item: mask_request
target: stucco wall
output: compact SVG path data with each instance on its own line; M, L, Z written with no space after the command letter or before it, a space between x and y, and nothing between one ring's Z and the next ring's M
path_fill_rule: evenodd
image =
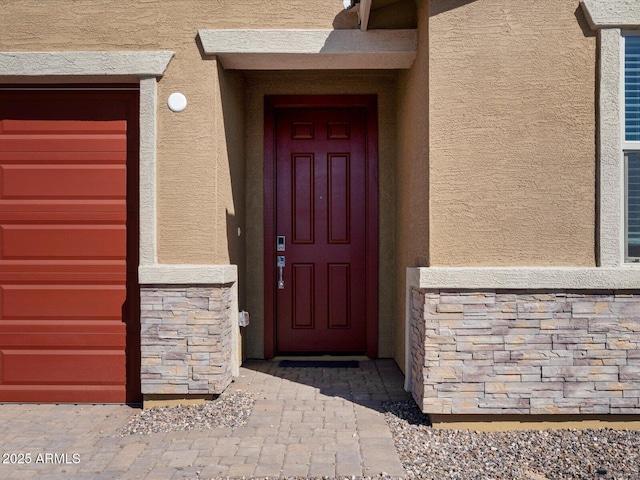
M410 70L400 72L398 77L397 141L396 176L398 194L396 204L396 250L397 265L395 277L396 288L396 303L398 310L396 321L394 356L398 365L404 366L405 339L404 334L404 308L406 292L405 287L406 266L427 266L429 261L429 99L428 1L417 2L418 10L418 48L416 60Z
M244 142L239 113L242 105L237 93L243 89L241 78L228 72L219 73L217 61L201 57L196 38L198 28L347 28L356 26L357 14L344 12L340 0L277 0L249 2L226 0L182 0L178 2L109 0L59 0L55 2L8 0L3 2L0 17L0 51L116 50L170 50L176 53L158 87L158 259L160 263L198 263L227 264L241 250L243 239L237 237L237 224L243 220L241 195L243 179L239 165L243 162ZM167 97L174 91L181 91L189 99L187 109L180 113L171 113L166 106ZM222 102L225 109L225 119L222 114Z
M263 281L264 277L263 222L264 95L285 94L378 94L379 174L379 286L379 357L389 357L393 355L393 345L394 293L396 286L390 279L394 276L394 175L395 135L395 73L356 72L343 71L339 72L291 72L245 73L247 89L247 140L246 145L247 167L247 199L246 212L247 236L246 240L247 262L247 307L251 314L251 324L246 333L246 356L260 358L264 353L264 298Z
M576 0L544 0L532 2L515 2L508 0L430 0L429 120L430 206L430 264L439 266L560 265L590 266L595 265L595 82L595 38L591 35Z

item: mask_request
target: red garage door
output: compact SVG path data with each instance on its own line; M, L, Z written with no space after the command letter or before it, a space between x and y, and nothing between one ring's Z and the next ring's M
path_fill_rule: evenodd
M137 297L135 275L137 243L127 231L136 220L135 201L127 200L127 185L138 188L127 176L127 164L137 157L136 92L6 91L0 92L0 401L21 402L116 402L135 401L140 389L134 371L138 361L134 350L127 366L127 329L131 334L130 343L135 342ZM132 380L127 393L127 369Z

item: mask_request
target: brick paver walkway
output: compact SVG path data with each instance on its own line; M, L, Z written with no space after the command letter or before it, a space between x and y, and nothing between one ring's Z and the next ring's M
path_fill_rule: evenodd
M404 473L380 407L382 402L408 399L402 387L403 376L392 360L361 361L359 369L283 368L273 361L248 361L241 369L241 375L229 388L233 390L251 391L257 400L246 427L231 429L225 428L121 437L114 436L117 429L125 424L139 410L121 405L48 405L0 404L0 478L5 479L162 479L209 478L214 477L357 476L386 474L400 478ZM19 455L30 454L30 460Z

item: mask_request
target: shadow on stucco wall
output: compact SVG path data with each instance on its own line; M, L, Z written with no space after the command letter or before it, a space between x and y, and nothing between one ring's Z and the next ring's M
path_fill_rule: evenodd
M584 11L581 6L578 6L574 13L577 21L585 37L596 37L596 31L592 29L585 15Z
M232 207L225 207L227 244L229 263L237 265L239 286L245 285L246 242L245 207L245 194L246 176L245 153L245 82L243 74L238 71L227 71L219 62L217 68L224 136L226 148L225 156L227 160L228 178L230 185L221 186L221 188L230 188ZM244 308L246 293L243 287L239 291L240 308Z
M334 29L353 29L358 28L358 15L356 11L350 10L342 10L334 19L332 25Z
M599 244L600 232L600 220L601 216L600 209L600 166L598 161L596 160L595 200L596 210L595 214L596 222L596 227L594 231L594 257L597 265L601 265ZM577 22L585 38L596 37L597 35L596 31L592 29L581 5L576 8L574 14ZM594 104L593 108L594 114L594 124L600 116L599 112L600 96L599 88L596 88L594 96ZM596 60L595 67L593 71L594 85L599 86L600 57L596 55ZM594 145L595 159L600 158L599 133L594 136Z
M396 0L392 3L383 5L373 4L368 23L368 29L413 29L417 28L416 0ZM359 16L356 9L349 10L344 10L337 15L332 24L335 29L359 29Z
M477 1L478 0L431 0L429 3L429 16L432 17L450 10L458 8Z

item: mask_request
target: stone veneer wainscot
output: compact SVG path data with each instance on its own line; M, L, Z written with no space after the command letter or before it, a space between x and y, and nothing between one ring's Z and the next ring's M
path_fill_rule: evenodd
M232 382L232 290L230 285L200 286L141 286L141 381L143 394L175 394L198 395L220 394Z
M410 298L411 390L416 401L425 413L442 414L640 414L640 292L557 290L534 292L495 290L449 290L423 289L413 287Z

